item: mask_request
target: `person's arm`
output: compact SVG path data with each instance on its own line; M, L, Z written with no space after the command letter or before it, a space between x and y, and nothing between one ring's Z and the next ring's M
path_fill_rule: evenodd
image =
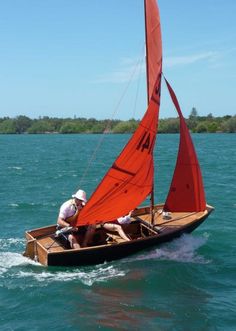
M59 216L57 222L57 224L61 226L62 227L66 227L71 225Z

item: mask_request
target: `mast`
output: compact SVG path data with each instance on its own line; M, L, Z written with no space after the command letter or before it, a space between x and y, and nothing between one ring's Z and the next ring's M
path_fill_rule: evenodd
M148 40L147 33L147 15L146 0L144 0L144 5L145 21L145 45L146 53L145 57L146 61L146 77L147 93L147 106L149 102L149 78L148 61L149 63L148 58L149 60L148 53L148 47L147 38Z
M148 44L147 39L148 39L147 28L147 15L146 0L144 0L145 26L145 41L146 57L145 55L146 61L146 75L147 93L147 106L149 103L150 88L149 85L149 72L148 68L149 68ZM154 224L154 181L153 179L152 191L151 189L150 198L150 207L151 223Z

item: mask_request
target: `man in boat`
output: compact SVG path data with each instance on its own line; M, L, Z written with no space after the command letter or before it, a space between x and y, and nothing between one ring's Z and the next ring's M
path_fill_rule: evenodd
M76 193L72 195L72 199L69 200L63 203L60 208L59 215L57 220L57 224L59 232L60 234L60 229L65 228L72 227L75 220L76 220L79 213L86 203L87 202L86 195L85 191L79 189ZM81 246L80 245L77 239L75 234L78 229L76 228L70 228L72 229L68 233L64 232L63 235L69 242L71 248L76 248L85 247L87 244L88 240L91 236L95 230L95 225L90 225L92 226L88 226L86 234L83 242Z
M129 224L131 221L131 215L132 211L127 215L123 216L113 221L106 221L96 225L90 225L88 228L83 241L82 247L86 247L93 239L94 234L96 230L96 228L99 228L100 227L110 232L117 232L121 238L125 240L126 241L130 241L130 240L125 233L121 225Z

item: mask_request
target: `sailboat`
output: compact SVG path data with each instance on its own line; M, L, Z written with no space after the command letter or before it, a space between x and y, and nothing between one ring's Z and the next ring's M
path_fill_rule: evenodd
M67 248L55 235L57 225L26 231L27 246L24 255L39 262L44 265L53 266L76 266L97 264L126 257L145 249L162 244L180 236L185 233L190 233L196 228L207 218L214 208L206 203L203 182L200 167L193 143L175 93L170 84L163 75L162 68L162 51L161 30L159 10L156 0L144 0L145 16L147 91L148 107L136 130L120 154L116 159L75 220L73 225L79 227L78 240L83 239L85 227L91 224L99 225L106 220L115 220L133 210L130 224L124 226L124 230L131 241L126 241L116 234L110 233L102 227L97 226L92 242L86 247L75 249ZM168 91L179 116L180 124L180 140L176 164L168 195L165 202L160 204L154 204L154 173L156 165L154 167L154 148L156 139L161 96L161 83L163 79L166 83ZM150 196L150 205L142 207L142 203Z

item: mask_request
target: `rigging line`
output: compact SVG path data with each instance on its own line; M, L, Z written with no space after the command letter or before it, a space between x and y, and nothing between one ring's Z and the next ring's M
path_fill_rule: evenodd
M139 71L138 78L139 76L138 80L136 92L135 98L133 112L133 116L131 117L135 118L136 111L137 107L137 101L139 93L140 88L141 76L142 71L145 57L145 43L143 46L142 54L139 60Z
M87 166L79 182L79 187L81 186L92 164L92 163L96 157L97 154L104 139L105 139L104 132L107 132L109 128L109 126L111 122L114 118L115 114L117 113L121 103L127 93L129 87L134 77L137 70L138 66L140 62L140 57L137 62L132 71L127 84L116 106L114 110L110 119L109 119L107 124L93 152L87 164Z

